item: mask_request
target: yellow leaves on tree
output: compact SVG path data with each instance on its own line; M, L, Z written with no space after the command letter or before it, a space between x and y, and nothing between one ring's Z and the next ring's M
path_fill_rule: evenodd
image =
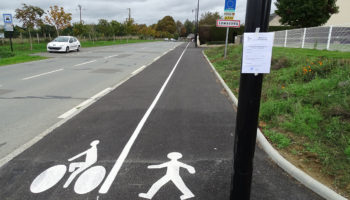
M56 4L54 7L50 6L50 10L47 11L47 16L45 16L45 21L49 24L55 26L57 33L57 35L59 35L59 31L71 26L71 19L72 21L71 13L67 13L65 12L63 7L61 7L59 8Z

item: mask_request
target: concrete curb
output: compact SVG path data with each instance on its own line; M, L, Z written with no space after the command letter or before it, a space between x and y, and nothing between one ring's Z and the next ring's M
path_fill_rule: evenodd
M322 197L328 200L347 200L346 198L338 194L334 191L311 177L296 167L280 155L267 140L259 129L257 129L257 141L262 147L262 148L276 164L293 177L308 188ZM227 92L229 96L236 106L238 105L238 100L216 70L208 58L202 50L203 55L207 60L211 67L214 72Z

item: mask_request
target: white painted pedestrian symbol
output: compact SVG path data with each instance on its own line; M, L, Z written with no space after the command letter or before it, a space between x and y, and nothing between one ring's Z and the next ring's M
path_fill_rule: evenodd
M196 196L189 190L189 189L185 184L181 177L179 172L181 167L187 169L189 173L194 174L195 172L195 168L191 166L178 161L178 159L182 158L182 154L177 152L172 152L167 155L167 156L170 160L171 161L158 165L152 165L148 166L148 169L154 169L167 168L167 170L166 175L153 184L147 193L140 193L139 196L140 197L148 199L152 199L155 194L157 193L160 188L170 181L172 181L175 185L183 194L180 198L182 200L188 199L194 197Z
M85 194L95 189L103 180L105 176L106 172L105 168L102 166L96 166L90 167L97 162L97 146L99 143L98 139L90 143L91 147L87 150L67 160L70 162L85 155L85 162L76 162L70 163L68 170L71 174L68 179L64 184L63 188L67 188L75 178L77 175L81 174L77 179L74 186L74 191L79 194ZM32 193L40 193L45 191L49 189L58 183L64 176L68 168L64 165L56 165L51 167L44 171L35 178L32 183L30 189Z

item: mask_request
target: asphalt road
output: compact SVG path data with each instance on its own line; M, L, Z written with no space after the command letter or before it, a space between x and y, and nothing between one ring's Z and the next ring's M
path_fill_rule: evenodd
M152 62L157 58L180 44L171 42L154 42L150 43L143 43L91 48L82 48L81 52L59 53L41 53L42 56L54 57L46 60L0 67L0 159L10 153L62 119L73 113L65 113L83 102L89 101L93 96L125 79L138 69Z
M37 200L66 199L82 200L91 199L97 200L110 199L132 200L139 199L169 200L188 199L215 200L228 200L229 196L232 162L233 143L236 111L202 54L201 49L195 48L192 43L188 47L184 44L162 57L150 66L80 113L8 163L0 168L0 199L9 200L33 199ZM317 200L321 198L299 184L269 160L262 150L256 148L251 200Z

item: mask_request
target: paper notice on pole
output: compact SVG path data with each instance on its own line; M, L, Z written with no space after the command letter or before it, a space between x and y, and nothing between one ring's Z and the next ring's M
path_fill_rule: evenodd
M244 33L243 53L242 68L242 73L270 73L271 64L272 50L274 38L274 33Z

